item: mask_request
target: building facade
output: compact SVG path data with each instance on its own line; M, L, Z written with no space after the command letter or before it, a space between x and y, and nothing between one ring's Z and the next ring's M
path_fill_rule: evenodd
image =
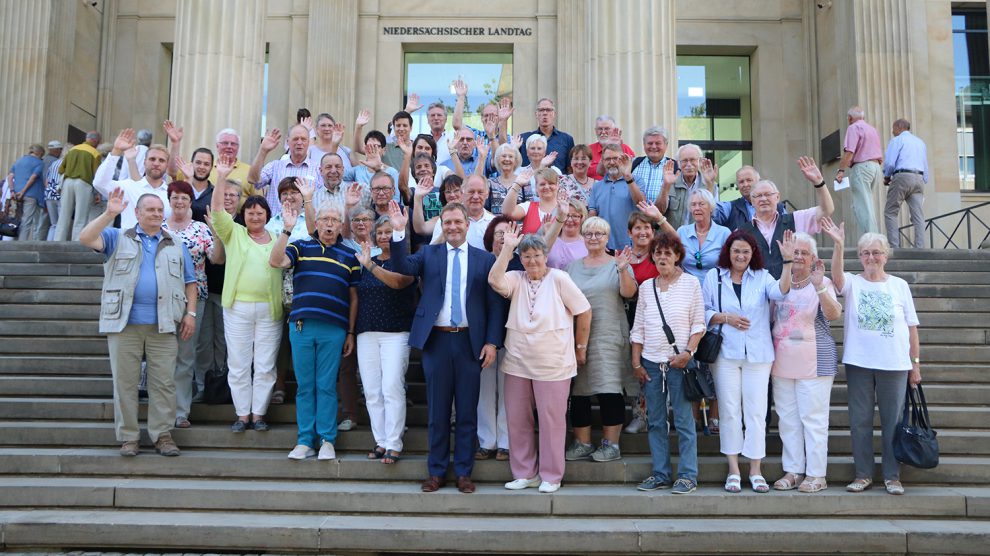
M798 207L813 203L814 195L794 162L800 155L814 155L832 176L849 106L859 105L887 141L893 120L904 117L929 147L930 175L925 208L927 218L990 199L990 117L983 119L987 73L986 3L937 0L493 0L486 2L363 0L0 0L0 65L4 92L0 97L0 161L8 165L33 142L77 140L89 129L99 129L109 141L121 127L149 128L164 143L161 121L170 118L185 128L184 149L213 145L217 130L234 126L242 135L241 159L252 160L264 128L288 128L300 106L334 115L350 127L359 109L372 110L372 127L380 128L416 92L424 105L439 99L453 106L452 80L462 78L469 84L467 123L481 123L476 111L486 102L509 96L516 107L511 122L512 133L535 129L535 105L541 96L556 100L559 128L573 134L577 143L593 143L595 117L608 113L622 129L625 142L641 153L643 129L662 124L672 135L671 153L678 143L697 142L720 167L720 183L730 197L736 167L752 163ZM838 218L851 220L850 194L834 193ZM425 127L425 107L416 114L416 127ZM876 207L881 211L884 191L876 191Z

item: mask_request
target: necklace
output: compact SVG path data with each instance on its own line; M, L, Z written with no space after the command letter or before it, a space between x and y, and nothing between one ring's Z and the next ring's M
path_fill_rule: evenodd
M257 243L262 243L262 239L263 240L269 237L268 231L263 229L261 233L257 235L249 231L248 233L250 238Z
M810 274L803 279L799 280L795 280L792 274L792 287L798 289L802 288L810 282L811 276Z
M633 264L638 264L642 262L646 257L648 254L648 250L641 255L635 252L635 250L632 252Z
M527 305L529 320L533 322L536 308L536 296L547 274L544 274L541 278L534 280L527 275Z

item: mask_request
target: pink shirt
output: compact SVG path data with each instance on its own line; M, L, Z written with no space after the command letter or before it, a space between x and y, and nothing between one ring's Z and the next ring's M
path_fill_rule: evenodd
M551 268L533 294L525 271L507 271L503 280L491 283L494 290L511 301L506 323L505 354L499 369L506 374L537 381L556 381L574 377L577 372L573 330L574 316L583 313L591 308L588 300L566 272Z
M817 207L813 207L806 209L798 210L793 212L795 228L795 232L802 232L812 235L819 233L821 230L819 221L816 217L817 213ZM779 218L779 214L775 213L774 218L770 223L765 224L760 220L754 217L753 222L764 238L772 250L774 246L772 240L775 227Z
M870 160L883 160L883 146L877 130L863 120L857 120L847 128L844 144L844 150L849 151L854 153L852 163L857 163Z

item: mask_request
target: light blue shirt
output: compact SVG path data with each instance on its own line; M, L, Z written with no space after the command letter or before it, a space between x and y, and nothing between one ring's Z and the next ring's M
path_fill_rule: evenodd
M753 363L770 363L774 361L774 350L771 333L770 318L770 300L777 301L783 299L778 283L766 269L757 270L747 269L742 276L742 299L737 298L732 283L729 269L717 267L710 270L705 277L702 288L705 305L706 320L710 329L717 324L712 322L713 316L719 312L718 289L718 282L720 274L722 278L721 312L740 314L749 319L750 325L748 330L743 331L729 325L723 325L722 330L723 339L720 353L723 358L743 360Z
M155 267L158 244L162 238L161 231L152 236L147 235L138 225L136 229L137 235L142 244L142 256L138 279L133 296L131 309L128 318L128 325L138 325L157 324L157 279ZM183 255L183 275L185 284L196 283L195 271L190 253L184 243L173 236L173 240L181 247ZM115 252L121 234L119 229L109 227L100 232L104 245L102 253L108 257Z
M472 153L470 158L465 160L464 159L460 160L465 176L469 176L476 171L475 170L479 162L477 156L477 148ZM440 164L454 172L456 167L454 162L452 159L449 159Z
M926 184L928 179L927 151L925 143L909 131L903 131L898 135L893 137L889 143L884 157L883 172L885 177L891 177L896 170L904 170L921 171Z
M297 219L291 234L288 239L289 243L302 239L307 239L311 237L306 224L304 214L300 214ZM285 228L283 219L281 213L272 217L265 225L266 230L276 235L281 234Z
M610 229L607 245L609 249L618 250L631 245L631 239L626 232L630 213L636 210L629 190L629 186L622 177L615 181L611 181L607 177L593 185L588 205L589 210L595 210L597 214L609 223Z
M728 228L712 222L703 247L699 245L694 223L689 224L679 227L677 231L686 251L683 267L686 272L703 282L708 271L716 266L722 247L731 232ZM701 269L697 268L697 262L700 255Z

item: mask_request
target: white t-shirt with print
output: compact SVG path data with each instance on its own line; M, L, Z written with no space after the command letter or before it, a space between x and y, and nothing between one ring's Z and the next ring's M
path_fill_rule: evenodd
M920 325L909 286L903 279L889 275L885 282L871 282L856 274L844 273L845 280L843 289L840 293L845 297L844 324L843 363L870 369L906 371L912 368L909 339L909 327Z

